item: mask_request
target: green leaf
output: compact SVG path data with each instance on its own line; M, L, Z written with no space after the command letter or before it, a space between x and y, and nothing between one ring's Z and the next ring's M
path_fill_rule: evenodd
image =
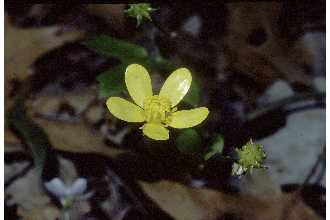
M105 98L118 95L122 92L125 91L125 84L124 80L126 65L122 64L119 65L109 70L98 75L97 79L100 83L100 89L99 93L100 97Z
M24 104L22 100L18 100L11 110L7 116L8 122L11 127L15 129L18 134L27 145L31 151L35 166L40 173L41 173L45 160L47 152L50 147L50 143L46 134L41 128L37 125L26 115L25 108Z
M100 83L100 97L107 97L121 93L125 89L124 78L124 73L126 68L129 64L136 63L142 65L152 74L157 71L165 75L169 74L177 68L172 62L160 56L153 58L149 57L146 49L136 44L114 38L109 36L102 35L100 36L82 43L102 56L115 58L120 60L121 64L99 75L97 79ZM201 91L200 86L195 77L194 76L190 88L183 100L183 102L195 107L199 105L200 101L200 93Z
M82 43L91 49L95 51L101 55L107 57L111 57L116 58L123 62L128 63L133 63L134 60L138 58L146 58L147 56L147 51L142 47L132 43L114 38L109 36L102 35Z
M186 154L196 154L200 152L201 151L201 147L202 141L200 136L196 130L192 128L188 128L190 129L185 129L181 131L176 140L176 145L179 151Z
M150 59L149 63L146 65L148 65L153 69L157 70L157 71L165 76L167 76L171 73L177 69L177 66L172 63L172 62L167 59L163 58L163 57L159 55L154 58Z
M210 147L208 151L204 156L204 159L207 160L211 158L212 157L217 154L221 154L223 150L224 146L224 140L222 135L217 135L217 136Z

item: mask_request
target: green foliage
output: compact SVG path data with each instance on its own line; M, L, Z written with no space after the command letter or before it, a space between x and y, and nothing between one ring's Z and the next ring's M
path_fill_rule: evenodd
M100 83L100 96L104 98L111 96L117 95L125 91L124 75L127 66L133 63L137 63L145 67L151 74L158 72L162 74L166 77L173 71L178 68L178 67L168 60L160 56L154 57L149 56L144 47L108 36L101 35L84 43L85 45L99 54L103 56L117 59L122 63L100 74L97 79ZM197 106L200 102L200 95L201 89L196 76L193 76L194 80L193 80L189 91L182 101L192 106Z
M138 45L121 40L113 38L109 36L102 35L95 38L84 43L86 46L92 49L101 55L106 57L110 57L118 59L122 62L130 63L134 62L138 59L143 59L147 58L148 55L146 50L142 47Z
M200 95L201 91L200 86L197 80L193 80L191 84L191 86L186 96L184 97L183 101L188 104L195 107L198 106L198 105L200 101ZM196 79L196 76L195 77Z
M7 116L8 121L8 125L13 128L22 139L24 143L28 146L31 151L35 166L40 173L41 173L45 161L47 150L51 147L49 142L48 137L42 129L38 126L26 115L24 103L22 100L18 100L11 110Z
M121 64L117 66L99 75L98 75L97 79L100 84L100 96L103 97L115 96L118 95L125 90L124 73L125 73L126 65Z
M224 146L224 139L222 135L217 135L215 139L211 145L208 151L204 156L204 159L207 160L211 158L212 157L217 154L221 154L223 150Z
M262 164L266 157L264 150L262 145L253 143L251 139L249 142L242 147L242 149L236 149L236 151L239 157L238 161L233 165L232 174L235 175L241 175L248 171L251 172L255 168L266 168Z
M176 145L179 151L185 154L196 154L200 152L201 151L201 147L202 141L200 136L196 130L192 128L188 128L181 131L176 140Z
M128 15L127 16L136 18L137 22L137 26L139 26L143 21L147 20L151 21L151 18L150 13L157 10L158 9L152 8L150 3L139 3L137 4L129 4L129 8L124 12Z

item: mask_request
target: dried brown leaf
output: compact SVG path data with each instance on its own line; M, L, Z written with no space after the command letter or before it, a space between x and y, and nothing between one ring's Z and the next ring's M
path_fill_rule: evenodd
M221 219L225 213L231 213L245 220L251 219L260 220L270 219L273 220L282 220L282 216L292 204L293 194L283 194L270 196L267 198L262 198L244 195L240 196L229 195L222 192L206 189L199 189L185 186L178 183L166 181L160 181L162 182L152 183L141 182L140 184L147 195L159 205L161 209L162 209L178 220L210 220ZM321 219L313 211L300 200L298 200L297 205L291 207L289 214L283 219L290 220L306 219L314 220Z
M101 134L97 131L90 128L82 122L76 123L66 123L55 121L49 121L44 119L38 118L34 118L34 120L46 133L49 137L50 141L52 145L55 149L60 150L72 152L91 153L97 153L109 156L114 157L123 152L122 150L116 149L106 145L103 140Z

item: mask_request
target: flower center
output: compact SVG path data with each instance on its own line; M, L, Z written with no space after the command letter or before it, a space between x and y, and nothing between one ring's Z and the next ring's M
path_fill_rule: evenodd
M70 209L75 202L75 198L71 197L67 197L69 198L66 198L62 200L62 205L64 209Z
M171 103L169 99L156 95L152 95L154 96L149 97L144 100L144 107L145 117L147 122L151 122L162 123L167 124L171 113Z

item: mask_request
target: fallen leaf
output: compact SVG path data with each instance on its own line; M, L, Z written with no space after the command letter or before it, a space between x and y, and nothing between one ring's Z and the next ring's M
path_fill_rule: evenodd
M38 118L34 118L34 121L46 132L52 145L55 149L60 150L72 152L93 153L98 153L102 155L106 155L114 157L124 152L123 150L116 149L106 145L104 142L100 132L92 129L82 122L78 123L66 123L55 121L49 121L44 119Z
M60 216L60 210L54 206L52 205L47 205L47 206L40 208L35 208L31 210L28 211L24 210L21 208L18 209L18 214L22 219L23 220L54 220L59 218Z
M252 196L240 195L242 196L229 195L218 191L207 189L201 189L189 187L178 183L167 181L163 181L155 183L140 182L141 186L147 195L159 205L159 207L171 215L174 219L181 220L213 220L220 219L227 213L231 213L243 220L253 219L258 220L263 220L267 219L276 220L280 220L284 219L289 220L314 220L321 219L311 208L305 205L302 201L298 199L296 205L291 206L295 198L295 194L283 194L270 196L266 198L261 198ZM289 210L287 214L285 212Z
M56 34L63 30L63 28L59 26L55 26L38 28L19 28L12 25L9 21L8 17L5 16L5 22L4 27L5 39L4 44L5 58L4 62L5 66L5 100L5 110L7 110L13 105L13 99L9 95L13 89L12 80L24 80L31 73L30 69L31 65L35 60L38 57L49 50L61 45L66 42L75 40L82 37L84 33L77 31L65 31L60 35ZM4 146L8 146L11 144L19 144L19 140L5 125L5 143L11 143Z
M77 116L81 113L87 110L89 106L97 96L97 92L92 88L87 88L83 89L79 88L80 89L65 92L64 94L43 94L33 98L26 101L26 105L28 109L29 115L35 116L36 115L41 115L46 117L48 116L55 117L59 115L61 110L62 105L68 105L74 111L74 115L71 116L73 117Z
M26 175L18 179L6 188L5 195L10 198L10 203L16 204L24 210L31 210L35 208L40 208L45 206L45 205L50 203L50 199L44 192L42 189L40 176L40 172L35 169L31 169ZM34 198L31 200L32 196Z
M5 128L4 135L4 141L5 145L4 143L5 148L9 147L14 146L20 145L20 141L16 135L6 126Z
M82 32L77 31L63 32L60 36L58 33L63 30L63 27L58 26L54 26L38 28L19 28L14 26L10 24L7 17L5 17L4 31L5 35L5 75L7 79L13 79L13 78L21 80L26 78L30 72L28 71L35 59L44 53L56 47L61 45L66 42L76 40L83 36Z
M291 83L298 83L307 86L311 86L312 78L310 73L306 71L305 67L310 62L300 57L310 57L307 51L303 49L306 45L297 44L279 36L280 27L278 22L283 4L278 2L267 2L259 4L238 2L227 4L230 15L228 19L228 30L225 36L224 41L226 48L224 52L226 59L225 69L230 71L233 74L237 73L244 74L249 78L255 81L254 89L258 88L262 91L272 84L274 80L281 79L285 80ZM251 90L251 86L246 90Z

